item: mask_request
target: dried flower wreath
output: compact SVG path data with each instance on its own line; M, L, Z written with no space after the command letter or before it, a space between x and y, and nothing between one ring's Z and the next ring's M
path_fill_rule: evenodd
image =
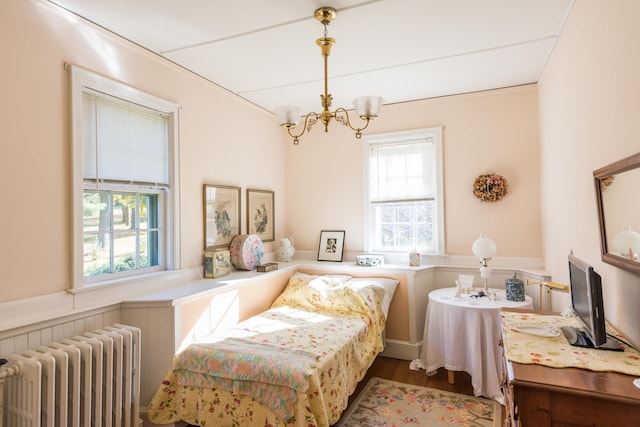
M476 177L473 187L473 194L482 202L495 202L500 200L508 193L508 185L507 181L503 176L492 173L488 174L483 174Z

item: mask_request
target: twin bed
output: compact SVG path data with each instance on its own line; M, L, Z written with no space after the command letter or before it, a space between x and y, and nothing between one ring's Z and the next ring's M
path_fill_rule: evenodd
M316 276L297 272L290 279L285 289L268 310L250 318L223 332L210 336L187 347L175 357L173 365L150 403L148 417L153 423L164 424L181 421L200 426L257 426L290 427L330 426L338 421L358 383L384 347L384 329L390 303L398 282L394 279L380 278L354 278L342 275Z

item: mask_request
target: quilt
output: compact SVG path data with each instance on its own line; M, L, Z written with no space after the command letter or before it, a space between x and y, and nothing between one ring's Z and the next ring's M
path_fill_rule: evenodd
M248 319L223 333L209 336L176 355L173 365L150 403L148 417L151 422L161 424L183 421L200 426L305 426L329 426L337 422L348 403L348 398L384 345L383 340L386 311L381 309L387 290L362 279L354 280L296 273L269 310Z

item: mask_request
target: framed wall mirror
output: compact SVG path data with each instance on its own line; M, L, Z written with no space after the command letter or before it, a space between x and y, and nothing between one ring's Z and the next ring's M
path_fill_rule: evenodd
M640 153L634 155L593 171L597 202L601 241L602 261L619 267L640 275Z

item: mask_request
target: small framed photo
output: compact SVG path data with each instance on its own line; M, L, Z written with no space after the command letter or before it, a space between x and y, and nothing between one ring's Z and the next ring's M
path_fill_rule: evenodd
M270 242L275 240L274 192L268 190L246 189L247 207L247 233L258 235L263 242Z
M240 187L224 186L204 184L203 190L204 220L204 233L205 237L204 245L205 249L213 247L214 248L228 247L235 236L241 233L240 210L241 191Z
M321 230L318 254L318 261L331 261L340 262L342 261L344 246L345 231Z

